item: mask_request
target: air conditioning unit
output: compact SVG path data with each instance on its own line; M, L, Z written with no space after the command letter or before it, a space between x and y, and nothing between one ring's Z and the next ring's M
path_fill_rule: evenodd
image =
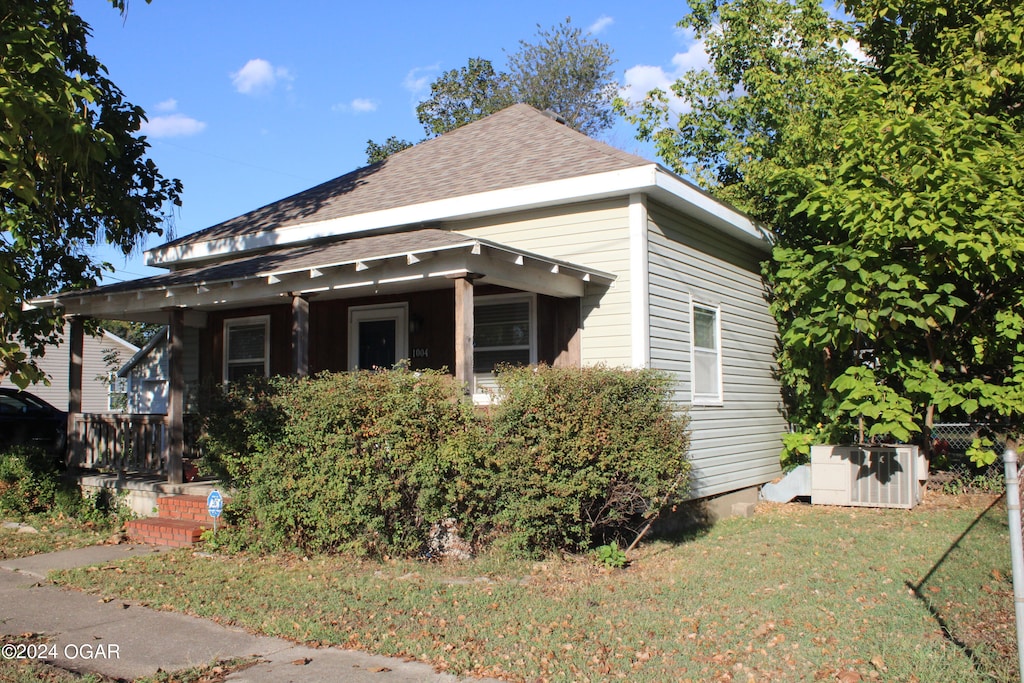
M814 445L811 451L811 504L903 508L909 509L921 502L924 486L928 473L927 461L917 446L905 445L880 446L834 445Z

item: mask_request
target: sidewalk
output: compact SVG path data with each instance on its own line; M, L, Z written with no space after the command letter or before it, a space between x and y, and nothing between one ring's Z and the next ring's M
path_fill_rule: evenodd
M292 681L331 681L391 683L406 682L453 683L488 679L460 679L451 675L435 673L429 665L335 648L310 649L282 639L260 636L195 617L153 610L123 600L99 601L95 595L57 588L44 579L49 571L114 562L133 555L160 552L156 547L133 545L110 545L46 554L0 562L0 634L40 633L49 636L56 653L55 663L63 668L83 673L92 672L127 680L156 674L159 670L171 672L230 658L257 656L262 662L226 677L233 683L274 683Z

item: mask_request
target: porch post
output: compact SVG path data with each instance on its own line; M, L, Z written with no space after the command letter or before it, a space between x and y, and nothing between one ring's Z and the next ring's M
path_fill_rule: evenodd
M168 361L169 385L167 411L167 437L165 441L164 461L167 468L167 480L169 484L183 484L184 416L184 393L185 389L183 361L184 309L174 308L169 311L168 342Z
M309 372L309 301L297 293L292 295L292 333L291 337L292 355L292 373L298 377L306 377Z
M556 355L552 363L554 367L581 368L581 335L580 330L581 310L581 300L576 298L556 299L555 306L555 313Z
M82 411L82 392L83 370L84 340L84 319L78 316L72 316L68 319L70 323L69 344L70 355L69 372L69 390L67 422L67 441L65 461L70 470L81 465L83 458L83 446L81 436L78 432L76 422Z
M465 386L468 392L472 393L473 389L472 385L474 362L473 346L474 318L474 291L473 280L479 277L472 274L454 278L455 290L455 366L454 370L455 378Z

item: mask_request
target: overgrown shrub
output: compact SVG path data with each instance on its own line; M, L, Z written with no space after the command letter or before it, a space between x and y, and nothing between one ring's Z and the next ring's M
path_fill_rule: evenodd
M64 478L62 472L51 454L40 448L27 446L14 446L0 453L0 515L22 516L38 513L56 513L83 522L91 522L98 527L117 526L129 516L128 510L108 492L104 491L91 495L83 495L77 484Z
M497 489L500 493L497 518L502 530L501 543L521 555L559 549L586 550L594 539L622 533L631 521L642 520L687 497L689 465L686 459L688 445L687 418L675 412L668 399L668 377L652 370L627 370L603 368L564 369L542 366L534 368L504 368L497 375L502 397L494 416Z
M232 389L220 405L238 410L222 426L211 425L206 441L209 452L240 490L232 503L242 527L253 530L253 542L268 548L294 548L318 552L344 549L373 554L415 554L424 546L430 523L452 516L471 528L472 511L481 507L474 497L473 474L480 469L474 460L481 452L472 410L461 401L461 388L445 373L396 371L323 374L311 379L279 378L265 383Z
M344 550L376 555L414 556L427 548L430 525L454 518L463 538L477 546L496 539L516 554L534 554L552 549L587 549L595 537L612 537L632 521L653 515L663 506L684 498L687 489L686 420L673 413L666 399L666 378L653 372L604 369L562 370L543 368L503 371L499 376L504 398L490 416L478 416L466 401L461 386L445 373L397 368L391 371L324 374L309 379L279 378L234 386L210 402L205 439L208 467L227 475L237 491L226 513L234 528L232 543L265 548L326 552Z
M8 514L21 515L46 511L53 507L56 500L59 481L59 475L56 465L42 448L26 446L13 446L0 454L0 511Z

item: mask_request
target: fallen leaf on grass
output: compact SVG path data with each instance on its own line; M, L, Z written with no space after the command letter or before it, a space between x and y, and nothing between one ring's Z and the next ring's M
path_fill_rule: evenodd
M882 672L886 672L887 668L882 657L878 655L874 656L876 657L871 658L870 662L878 671Z
M858 683L862 680L862 676L858 672L850 670L840 672L837 676L838 683Z

